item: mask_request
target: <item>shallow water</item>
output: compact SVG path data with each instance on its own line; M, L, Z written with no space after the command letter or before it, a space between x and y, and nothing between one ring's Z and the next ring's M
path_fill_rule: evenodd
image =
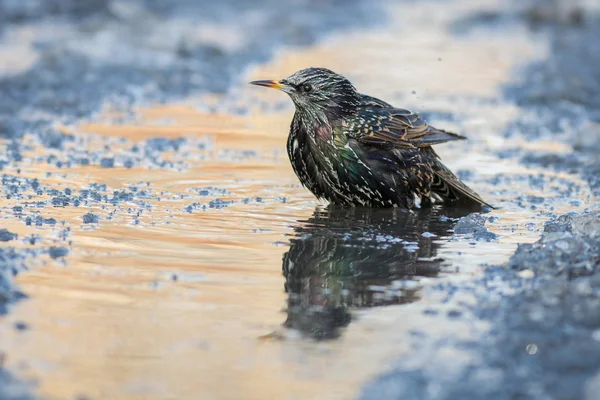
M534 242L547 217L543 208L558 213L584 208L594 200L586 186L576 175L524 167L517 158L497 155L515 149L568 152L566 144L546 139L532 143L523 138L506 139L501 131L521 110L500 98L500 90L519 66L545 54L547 45L532 33L518 30L461 37L448 36L447 27L471 11L471 1L449 3L430 2L387 6L392 24L333 36L311 48L282 50L270 63L255 66L228 94L192 97L167 105L147 105L127 114L109 105L96 117L59 127L76 138L61 149L47 149L27 135L23 162L6 166L3 173L23 179L38 179L41 190L23 188L22 195L2 200L3 226L23 239L35 233L43 245L66 246L69 255L52 260L46 255L32 258L30 270L19 275L16 282L30 298L17 304L0 324L0 346L8 350L5 365L24 377L36 380L39 395L58 400L83 395L92 399L257 398L353 398L367 381L410 350L406 339L425 329L433 339L452 332L467 339L476 333L463 324L447 326L442 319L426 317L433 304L442 313L451 312L458 302L474 301L469 293L444 303L428 288L440 281L472 280L483 272L483 264L503 264L519 242ZM428 114L433 125L464 132L472 141L437 146L443 159L454 171L465 171L466 182L499 209L488 214L488 229L500 237L489 243L453 235L454 222L467 211L435 209L409 213L402 210L328 209L298 184L285 153L285 138L293 110L282 94L244 85L250 79L280 77L311 64L326 65L349 76L362 91ZM26 223L26 217L38 216L56 219L56 225ZM98 218L98 223L83 223L89 211ZM25 331L12 329L21 320L29 326ZM4 212L23 205L22 215ZM25 239L10 245L32 247ZM428 31L415 29L427 22ZM448 12L433 13L440 6Z

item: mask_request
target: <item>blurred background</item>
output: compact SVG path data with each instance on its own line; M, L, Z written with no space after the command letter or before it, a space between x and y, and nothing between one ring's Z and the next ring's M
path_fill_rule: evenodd
M0 399L467 399L596 399L600 389L600 279L600 212L600 5L597 1L401 0L222 0L0 0ZM251 79L281 79L306 66L325 66L348 77L360 91L423 114L432 125L465 135L471 140L435 148L456 175L499 209L485 215L440 208L410 213L403 210L336 209L317 201L296 179L284 149L294 106L284 94L247 85Z

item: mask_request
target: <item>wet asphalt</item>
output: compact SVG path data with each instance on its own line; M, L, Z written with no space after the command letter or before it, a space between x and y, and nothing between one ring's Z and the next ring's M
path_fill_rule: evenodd
M133 106L173 101L195 93L226 93L248 66L267 60L283 45L308 46L337 30L385 23L385 15L377 2L327 0L294 2L233 0L218 2L177 1L41 0L21 1L1 0L0 5L0 45L14 29L26 27L39 33L33 45L37 58L25 70L0 74L0 136L5 150L0 153L0 173L5 165L18 165L31 144L57 150L44 161L60 168L94 163L106 168L141 166L171 170L185 167L159 157L163 151L177 151L189 144L183 139L148 139L116 157L107 146L92 153L67 145L80 139L56 130L56 122L67 123L94 116L106 102L127 111ZM538 242L519 246L506 265L487 265L483 277L462 284L441 282L434 288L449 298L458 292L471 292L478 300L442 317L430 309L435 318L488 320L490 327L480 341L470 342L451 335L440 341L428 341L427 332L416 332L410 339L418 351L363 387L360 399L596 399L600 394L600 213L595 205L586 212L557 215L539 198L523 195L514 200L520 207L542 211L550 218ZM551 43L548 58L523 66L501 93L524 111L502 133L509 140L519 134L532 141L549 138L571 144L572 152L565 154L515 149L498 156L519 159L524 166L538 166L580 177L597 197L600 192L600 15L579 6L556 2L522 1L505 13L474 12L470 19L458 21L449 35L469 35L481 30L500 30L526 26ZM437 276L439 262L420 263L417 258L435 259L436 250L422 233L440 234L453 226L455 233L475 242L497 239L485 226L494 223L486 214L439 216L435 212L417 217L402 214L399 218L417 234L412 239L420 252L413 253L393 244L367 258L358 247L349 252L339 243L361 234L354 215L354 229L349 231L344 210L333 210L325 217L316 213L310 231L297 233L309 239L292 241L282 263L289 299L287 325L318 339L335 338L352 317L347 307L384 305L389 296L377 296L366 289L405 276L407 267L420 276ZM28 297L13 282L14 276L27 270L36 258L69 259L69 226L43 215L43 207L59 206L110 205L132 202L152 213L152 205L144 200L161 196L141 183L118 192L98 185L79 191L60 191L19 175L2 173L1 196L24 203L2 211L28 225L56 225L59 237L50 242L34 235L25 238L0 228L0 314L10 312L11 305ZM319 268L333 260L349 270L336 275L336 280L351 289L346 299L316 313L303 307L307 293L303 292L302 279L319 274ZM246 36L242 47L200 42L190 31L205 22L235 25ZM0 368L0 399L33 399L29 385ZM379 227L374 236L392 234L397 222L370 212L357 218L361 223ZM546 177L523 176L534 187L564 184L564 198L581 189L570 182L550 182ZM449 347L469 355L453 361L451 374L445 352ZM505 188L516 177L499 174L489 184ZM82 216L83 223L98 224L99 216L91 212ZM78 30L78 38L64 41L63 31ZM220 209L228 204L219 201L198 206ZM248 113L243 105L231 104L230 111ZM12 247L11 241L27 241L31 247ZM393 303L411 302L408 291ZM363 281L347 280L360 269ZM50 203L35 200L41 194L51 196ZM293 269L300 259L305 269ZM96 43L97 51L82 43ZM416 362L426 353L426 362Z

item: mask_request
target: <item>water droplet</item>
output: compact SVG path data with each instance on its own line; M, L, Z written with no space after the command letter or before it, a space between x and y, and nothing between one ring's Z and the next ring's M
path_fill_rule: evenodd
M526 347L526 351L529 355L533 355L537 354L538 350L537 345L533 344L528 344Z

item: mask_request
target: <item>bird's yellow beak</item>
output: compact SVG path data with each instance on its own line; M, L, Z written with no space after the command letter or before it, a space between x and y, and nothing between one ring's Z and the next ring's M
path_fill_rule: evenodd
M254 81L250 82L250 84L272 88L281 90L286 86L274 80L256 80L258 81Z

